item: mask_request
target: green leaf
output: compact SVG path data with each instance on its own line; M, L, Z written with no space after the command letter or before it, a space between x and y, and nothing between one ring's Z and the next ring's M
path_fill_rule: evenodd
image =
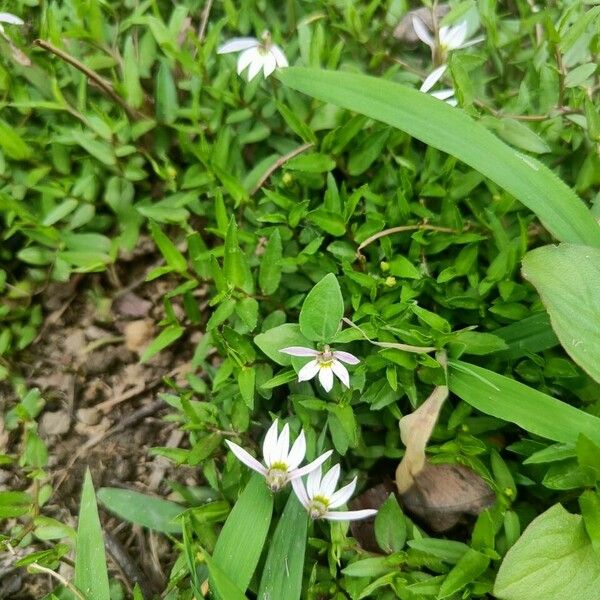
M254 401L255 379L256 373L254 368L250 367L243 367L239 372L237 377L239 389L245 404L247 405L249 409L254 409Z
M6 154L10 158L17 160L26 160L32 156L33 150L21 137L15 130L15 129L3 120L0 120L0 147Z
M123 54L123 84L127 101L132 107L137 108L141 106L143 99L143 90L140 84L138 66L138 62L132 36L128 36L125 42Z
M99 518L92 480L89 470L87 468L84 481L79 512L79 521L77 535L74 584L85 596L89 600L110 600L110 594L103 536Z
M331 342L337 331L344 312L344 302L336 275L329 273L318 282L307 295L301 309L299 318L300 332L308 339L314 341Z
M242 253L238 244L237 235L237 226L234 217L231 217L225 239L224 262L223 270L226 281L230 284L243 290L249 294L254 294L254 283L251 271L245 254Z
M176 503L130 490L109 487L98 490L98 500L111 512L123 519L130 522L159 532L173 534L181 534L181 524L174 519L186 509Z
M374 527L376 540L380 548L385 552L389 554L396 552L400 552L403 548L406 541L407 530L406 525L406 521L395 495L392 493L378 511L375 521Z
M545 246L534 250L526 254L523 260L523 275L536 287L549 314L552 326L562 345L571 358L592 376L595 380L600 382L600 249L569 244L562 244L558 246Z
M600 247L600 228L582 201L543 164L512 149L461 110L447 105L430 96L397 83L359 74L295 67L277 70L277 76L285 85L319 99L362 114L391 125L426 143L463 161L505 189L538 215L545 227L560 240Z
M487 568L490 562L490 558L479 552L471 548L469 548L448 574L441 587L437 599L442 599L451 596L479 577Z
M204 559L207 564L210 576L211 588L215 592L215 596L221 600L247 600L247 598L241 590L222 568L208 554L204 554Z
M494 131L505 141L513 146L532 153L549 153L551 149L546 142L525 124L516 120L507 118L501 119L497 119L493 117L487 117L482 121L486 126Z
M295 494L291 493L270 542L267 557L261 578L258 595L258 600L280 599L291 600L299 600L302 590L302 580L307 534L308 516L305 509L298 500Z
M308 216L308 219L313 222L319 227L332 236L339 237L345 234L346 228L346 224L343 218L340 214L321 209L313 210Z
M282 243L279 229L275 228L269 239L260 263L259 276L259 283L261 290L264 295L269 295L274 293L278 288L281 278L281 267L279 263L282 257Z
M586 63L581 65L580 65L567 73L564 82L565 87L575 87L584 84L589 77L594 74L598 67L597 63Z
M597 558L600 559L600 496L597 491L587 490L579 497L579 504L586 530Z
M145 362L181 337L185 331L185 328L177 324L171 324L164 328L161 332L148 346L141 355L140 361Z
M431 555L445 562L452 564L456 564L469 549L467 545L461 542L450 540L434 538L422 538L408 541L408 545L412 548Z
M499 352L500 356L510 358L518 358L529 353L535 353L556 346L559 342L551 327L550 321L546 312L541 312L525 318L517 322L498 329L494 330L494 335L503 339L508 346L507 350Z
M317 143L317 139L315 134L309 126L303 121L289 108L284 104L280 102L276 102L277 109L289 127L293 131L306 142Z
M292 364L292 357L286 354L280 352L281 349L292 346L310 346L309 341L302 335L299 324L285 323L258 335L254 339L254 343L259 347L261 351L278 364L284 366L288 366Z
M264 478L259 474L254 474L238 499L220 533L214 550L213 557L214 562L242 592L246 590L259 561L271 522L273 506L273 495L267 487ZM227 596L223 600L230 600Z
M531 522L520 538L507 553L499 569L494 588L494 595L501 600L537 600L544 598L555 600L596 600L598 596L598 581L600 581L600 564L584 527L582 516L568 513L560 504L556 504Z
M466 402L482 412L518 425L531 433L556 441L575 444L581 432L594 441L600 444L600 418L594 416L514 380L478 366L459 361L449 361L449 386L451 391Z
M319 173L331 171L335 168L336 163L332 158L325 154L313 153L298 156L288 161L285 165L285 169L309 173Z
M112 147L106 142L94 139L90 134L81 131L73 130L71 133L73 140L88 152L92 156L101 162L108 166L112 166L116 164L116 159Z
M153 221L149 221L149 226L150 232L158 248L169 266L174 270L181 273L185 272L187 267L187 263L185 258L175 245L159 227Z
M166 59L161 59L160 64L156 78L156 90L155 94L156 110L156 117L159 122L168 124L172 123L176 120L178 107L177 92L169 64Z

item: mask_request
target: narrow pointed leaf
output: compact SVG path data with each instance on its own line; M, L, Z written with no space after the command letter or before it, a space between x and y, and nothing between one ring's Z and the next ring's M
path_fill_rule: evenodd
M77 536L74 584L85 596L89 600L110 600L110 594L106 560L103 537L91 475L88 468L85 476L80 506Z

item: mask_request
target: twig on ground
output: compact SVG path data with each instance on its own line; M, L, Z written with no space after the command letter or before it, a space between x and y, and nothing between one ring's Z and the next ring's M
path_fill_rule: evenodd
M257 183L250 192L251 196L255 194L269 178L273 173L288 161L315 145L311 141L300 146L276 160L266 171L261 177Z
M357 250L357 257L361 258L363 256L360 251L378 239L392 234L418 230L428 230L449 233L459 233L459 232L451 228L437 226L426 224L420 224L418 225L409 225L390 228L379 232L369 237L360 244Z
M213 0L208 0L202 12L201 19L198 31L198 38L200 42L203 42L210 13L213 4Z
M109 531L104 531L104 539L106 550L121 573L131 594L133 586L137 583L140 587L144 598L149 598L153 597L155 591L150 584L139 565L133 559L120 542Z
M144 118L144 115L130 106L114 89L111 83L80 61L63 50L55 46L46 40L36 39L33 44L53 54L80 71L109 97L123 108L132 119Z

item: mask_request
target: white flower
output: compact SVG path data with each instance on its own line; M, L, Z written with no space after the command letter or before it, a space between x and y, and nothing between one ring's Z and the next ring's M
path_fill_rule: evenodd
M278 437L278 423L277 418L267 432L263 445L263 457L266 467L245 450L236 444L226 440L227 445L238 459L250 468L264 476L270 489L275 492L283 488L287 483L311 472L318 467L332 454L331 449L316 459L302 468L297 468L304 459L306 451L306 444L304 432L302 430L290 450L289 443L289 427L287 423Z
M4 12L0 12L0 34L4 32L4 28L1 23L4 23L16 25L23 25L24 21L20 18L10 13Z
M350 387L349 382L349 375L348 371L341 362L353 365L360 363L358 358L348 352L332 350L329 346L325 345L323 351L319 351L304 347L298 347L294 346L281 349L280 352L293 356L308 357L314 357L311 361L301 368L298 374L298 381L306 381L312 379L318 374L320 383L326 391L330 391L333 387L334 377L334 373L346 387Z
M336 492L335 490L340 474L340 466L336 465L321 478L321 466L308 475L305 487L301 479L294 479L291 484L298 499L306 509L312 519L324 518L330 520L356 520L374 516L378 511L374 509L367 509L355 511L331 511L346 503L352 495L356 486L356 478Z
M441 66L433 70L426 78L420 88L420 91L425 92L429 92L432 87L439 81L447 69L447 65L441 65ZM445 101L452 106L457 106L457 101L454 97L454 90L450 88L440 90L431 92L429 93L434 97Z
M235 52L241 52L237 64L237 71L240 75L248 66L248 81L252 81L262 68L265 78L269 76L277 67L283 68L288 66L288 62L281 48L272 42L269 32L264 32L260 40L251 37L235 38L218 47L218 54L223 54Z
M455 25L449 26L443 26L439 29L438 36L438 40L434 39L430 31L423 21L418 16L413 16L412 21L415 32L421 41L428 45L433 50L439 48L440 54L444 57L451 51L465 48L478 43L484 40L483 35L467 41L468 27L468 22L464 20Z

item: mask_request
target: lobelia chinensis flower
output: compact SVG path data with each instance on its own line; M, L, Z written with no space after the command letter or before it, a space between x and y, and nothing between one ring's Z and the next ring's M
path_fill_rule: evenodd
M3 23L11 24L16 25L23 25L24 21L20 18L10 13L6 12L0 12L0 33L4 33L4 28L2 24Z
M442 61L445 60L449 52L465 48L478 43L484 40L483 36L467 40L468 30L468 22L464 20L452 26L443 26L439 29L437 41L432 35L429 29L419 17L413 16L412 21L415 32L421 41L428 45L434 53L441 57Z
M293 489L298 499L308 512L312 519L324 519L338 521L345 521L356 520L371 517L378 512L374 509L366 509L354 511L338 511L334 510L345 504L353 494L356 486L356 477L348 484L337 491L335 491L340 475L340 466L335 464L322 478L320 466L309 474L305 486L300 478L294 479L292 483Z
M289 482L309 473L319 467L332 453L331 449L303 467L298 468L305 457L306 451L306 444L304 432L302 430L290 450L289 425L285 424L281 433L278 436L278 420L276 419L267 432L263 445L263 453L264 465L237 444L226 440L227 444L236 457L247 466L265 477L266 482L270 489L275 492L280 490Z
M260 40L252 37L234 38L225 43L218 48L217 53L222 54L241 52L237 64L237 71L239 75L248 67L248 81L252 81L262 68L265 78L269 76L276 68L283 68L288 66L288 62L281 48L272 42L270 34L264 31Z
M452 106L457 106L457 101L454 97L454 90L450 88L443 89L435 91L430 91L441 78L447 70L447 65L444 64L432 71L426 78L420 88L420 91L427 93L428 92L434 97L445 101Z
M298 374L298 382L307 381L318 375L319 380L323 388L327 391L332 390L334 379L334 373L345 386L350 388L349 375L348 371L342 363L353 365L359 364L360 360L350 353L342 351L335 351L326 344L321 352L310 348L294 346L281 349L280 352L293 356L304 357L312 357L313 359L301 368Z

